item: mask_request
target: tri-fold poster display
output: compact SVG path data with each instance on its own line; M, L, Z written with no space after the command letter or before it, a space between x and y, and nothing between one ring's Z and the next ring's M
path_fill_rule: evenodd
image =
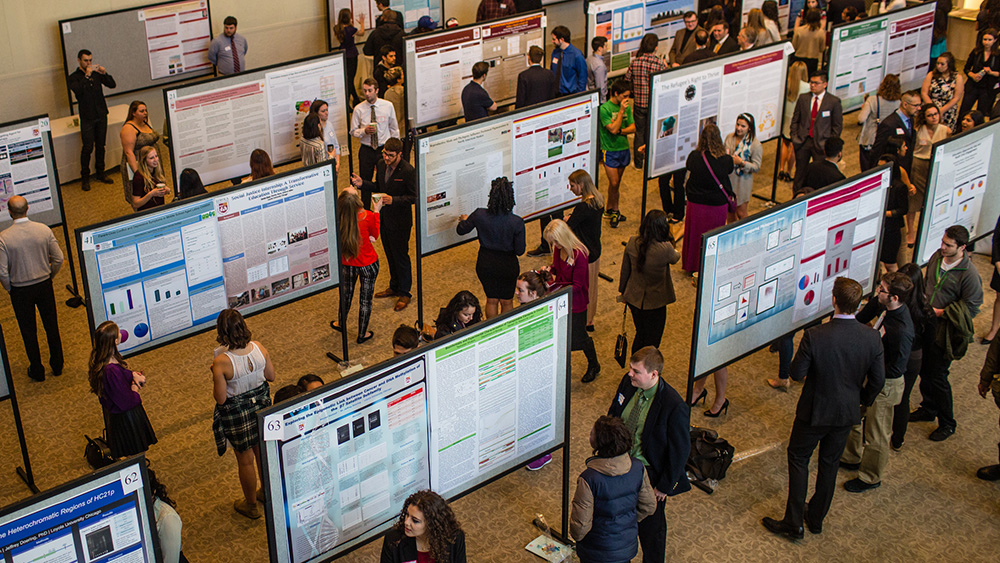
M1000 215L1000 180L993 165L1000 165L1000 120L990 122L935 144L932 148L932 155L928 177L926 198L921 216L915 251L915 262L922 265L927 263L938 248L945 230L952 225L961 225L968 229L973 240L986 236L993 230Z
M568 444L570 326L570 292L563 290L350 377L282 403L258 414L264 441L262 451L267 495L266 518L271 562L288 563L328 561L377 537L394 523L408 495L429 487L450 501L523 466L539 456Z
M885 165L704 235L689 372L691 382L767 344L779 336L807 325L832 311L832 287L837 276L857 280L868 293L874 287L886 200L890 184L891 169Z
M832 30L830 43L828 92L841 98L844 112L860 108L866 96L876 92L886 74L898 74L903 91L920 88L924 78L930 70L930 55L935 15L935 3L924 3L908 8L836 26Z
M115 321L121 332L120 350L126 357L213 328L220 310L237 307L245 317L336 286L339 282L339 257L336 220L336 189L333 163L329 161L246 184L76 230L92 332L104 320Z

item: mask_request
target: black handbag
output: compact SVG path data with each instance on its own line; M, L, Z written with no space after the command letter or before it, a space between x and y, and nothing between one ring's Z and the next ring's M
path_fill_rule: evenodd
M626 367L628 343L626 331L626 320L627 304L623 310L623 318L621 332L617 337L615 347L614 358L622 368Z
M116 461L112 456L110 448L104 437L92 438L85 434L87 442L85 449L85 457L89 465L96 470L108 466Z

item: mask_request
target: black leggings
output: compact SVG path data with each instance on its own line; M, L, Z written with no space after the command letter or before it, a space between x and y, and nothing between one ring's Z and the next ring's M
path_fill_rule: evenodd
M571 320L571 329L572 335L571 350L576 351L583 350L588 363L588 369L593 368L599 369L599 364L594 343L590 335L586 330L586 318L587 310L572 313Z
M659 348L664 330L666 314L666 305L655 309L644 310L629 304L628 307L631 313L635 327L635 336L631 348L632 355L638 350L646 346L651 346Z
M349 100L353 102L354 105L360 103L360 98L356 90L355 81L358 65L358 57L356 56L352 57L348 56L346 58L347 84L347 89Z

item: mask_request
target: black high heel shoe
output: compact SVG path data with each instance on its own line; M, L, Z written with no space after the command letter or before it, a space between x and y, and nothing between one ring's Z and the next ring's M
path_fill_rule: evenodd
M699 402L703 402L703 404L706 399L707 395L707 389L703 389L703 390L700 395L698 395L690 405L690 406L694 406L698 404Z
M730 402L727 398L722 407L717 412L713 413L711 409L704 411L703 416L713 418L718 418L722 414L727 413Z

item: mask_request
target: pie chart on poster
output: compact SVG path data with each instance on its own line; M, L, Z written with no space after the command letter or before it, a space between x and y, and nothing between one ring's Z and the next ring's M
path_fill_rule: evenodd
M815 296L814 290L809 290L805 295L803 300L804 304L808 306L809 304L810 306L813 301Z
M148 325L144 323L139 323L134 327L133 331L136 336L141 338L147 335L149 331Z
M128 340L129 336L129 335L128 331L124 329L120 329L120 343L124 343Z
M807 274L800 279L799 284L799 289L802 290L807 289L805 288L809 286L810 278Z

